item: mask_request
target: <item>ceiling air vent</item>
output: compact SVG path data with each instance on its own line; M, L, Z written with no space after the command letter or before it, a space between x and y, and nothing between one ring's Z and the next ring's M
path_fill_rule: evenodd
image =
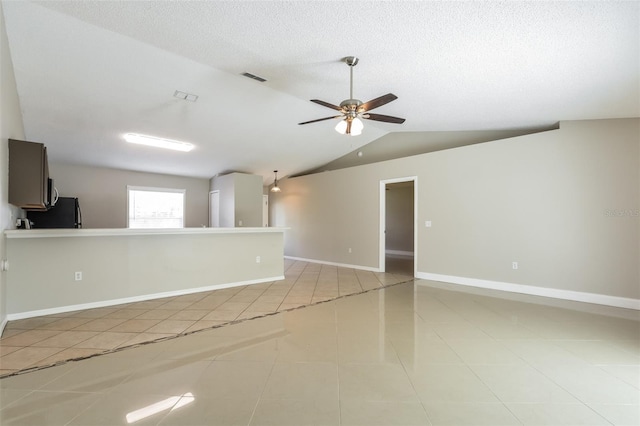
M240 75L256 80L260 82L264 82L267 80L263 78L247 72L244 73Z
M180 99L188 101L194 102L198 99L198 95L191 94L177 90L176 90L173 96Z

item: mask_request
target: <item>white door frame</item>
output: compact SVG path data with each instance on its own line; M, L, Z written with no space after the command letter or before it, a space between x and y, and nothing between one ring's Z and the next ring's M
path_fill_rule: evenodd
M386 231L386 185L392 183L408 182L412 181L414 185L414 222L413 226L414 234L414 278L417 272L418 246L417 230L418 216L418 176L408 176L408 177L380 180L380 189L379 236L379 268L380 272L385 272L386 246L385 229Z
M269 195L265 194L263 194L263 205L262 220L264 228L269 226Z
M213 214L212 197L214 193L218 193L218 210L217 214L218 218L218 222L217 227L219 227L219 219L220 215L219 202L219 195L220 191L219 190L209 191L209 227L215 227L213 221Z

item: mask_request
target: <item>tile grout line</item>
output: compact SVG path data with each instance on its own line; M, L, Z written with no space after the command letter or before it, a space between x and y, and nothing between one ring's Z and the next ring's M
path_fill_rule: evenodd
M317 305L352 296L380 290L386 288L406 283L410 281L414 281L414 278L407 280L372 289L364 290L360 292L343 295L339 295L331 299L299 306L281 311L277 311L250 318L246 318L239 320L234 320L203 329L180 333L174 335L139 343L133 345L104 350L104 351L89 355L65 360L58 361L49 365L33 366L25 369L21 369L4 376L0 376L1 379L49 368L65 364L69 362L73 362L118 352L144 346L150 344L157 343L205 331L256 319L278 314L282 312L289 312L295 310Z
M46 365L33 365L24 369L19 369L7 375L0 376L0 378L11 377L16 375L64 364L73 361L77 361L137 347L152 343L159 342L203 331L221 327L245 321L272 315L282 312L286 312L335 300L342 298L365 293L387 287L404 283L413 280L413 279L390 284L385 286L364 290L361 285L362 290L358 292L342 295L338 295L327 300L316 302L310 301L309 303L280 311L279 310L255 317L229 321L199 330L195 330L191 332L176 333L171 336L166 336L156 339L127 346L121 346L110 349L102 350L94 354L58 361L54 363ZM310 264L306 264L297 276L296 282L297 282ZM319 277L322 270L322 265L314 286L314 293L317 286ZM218 307L225 303L234 296L232 296L216 307ZM295 282L287 293L287 296L295 285ZM234 293L235 296L243 290L239 290ZM58 353L71 348L66 348L55 353ZM287 270L291 269L295 264L290 266ZM270 286L276 283L272 282ZM52 354L46 357L56 355ZM261 293L263 294L268 288ZM208 296L204 296L201 300ZM282 306L282 302L278 308ZM243 310L238 316L242 314ZM88 322L94 320L90 319ZM142 334L145 332L135 334Z

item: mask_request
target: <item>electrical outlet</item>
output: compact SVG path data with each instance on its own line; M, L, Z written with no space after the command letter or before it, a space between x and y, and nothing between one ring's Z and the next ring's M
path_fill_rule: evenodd
M512 262L512 269L517 270L519 266L518 263L519 262Z
M243 226L243 221L241 220L238 221L238 226Z
M425 227L430 227L432 226L432 222L430 221L425 221Z
M82 276L82 272L80 271L76 272L75 273L75 281L81 281L83 279Z
M348 253L352 253L352 248L348 248Z
M261 258L260 256L256 256L256 263L261 263Z

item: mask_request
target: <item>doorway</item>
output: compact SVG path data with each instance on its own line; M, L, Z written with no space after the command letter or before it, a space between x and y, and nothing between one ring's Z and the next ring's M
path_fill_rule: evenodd
M380 181L380 269L385 272L415 277L416 272L417 246L416 224L417 216L417 176Z

